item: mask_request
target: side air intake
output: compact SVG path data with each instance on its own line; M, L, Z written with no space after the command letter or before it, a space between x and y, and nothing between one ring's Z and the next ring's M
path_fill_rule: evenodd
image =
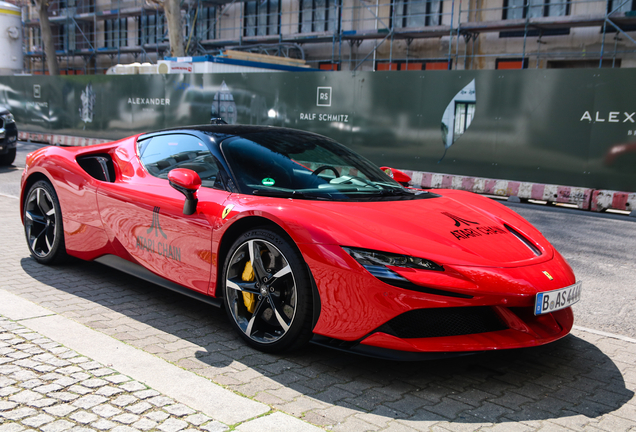
M95 179L106 182L115 182L115 172L113 162L109 154L94 154L77 157L78 164L90 175Z

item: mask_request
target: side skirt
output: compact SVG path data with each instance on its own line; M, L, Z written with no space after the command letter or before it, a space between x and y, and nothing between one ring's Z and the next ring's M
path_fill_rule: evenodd
M118 270L141 279L206 303L219 308L223 307L223 303L221 299L207 296L172 282L153 273L141 266L114 255L107 254L95 259L94 261Z

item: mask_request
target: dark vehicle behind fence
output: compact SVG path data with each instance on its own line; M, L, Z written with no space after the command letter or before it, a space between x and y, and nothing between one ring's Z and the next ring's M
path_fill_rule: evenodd
M12 164L15 159L18 134L17 127L12 114L7 110L0 108L0 166L7 166Z

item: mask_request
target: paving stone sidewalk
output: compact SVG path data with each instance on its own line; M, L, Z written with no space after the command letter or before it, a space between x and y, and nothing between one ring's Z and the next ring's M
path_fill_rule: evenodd
M45 432L78 432L101 431L128 432L156 430L163 432L195 431L218 432L229 430L228 426L171 399L135 380L63 346L62 345L0 315L0 432L17 432L36 429Z

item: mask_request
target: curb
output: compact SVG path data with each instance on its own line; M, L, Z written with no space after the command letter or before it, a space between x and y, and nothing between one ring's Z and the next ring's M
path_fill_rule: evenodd
M412 178L411 182L412 186L427 188L444 188L464 190L482 194L488 194L500 196L515 197L522 199L532 199L553 202L573 204L582 209L589 209L593 189L546 184L474 177L456 175L404 170L403 172Z
M283 412L273 412L270 406L237 394L220 386L205 378L183 369L156 356L56 313L10 292L0 289L0 315L12 320L29 329L139 382L185 405L229 426L236 425L238 431L319 432L324 430ZM167 432L178 429L159 428Z
M636 217L636 193L605 190L594 190L591 203L591 210L600 212L609 209L616 209L620 210L631 211L630 216Z
M542 200L552 203L562 203L575 205L579 209L602 212L608 209L631 211L630 216L636 217L636 193L567 186L475 177L457 175L406 170L400 170L405 174L411 177L410 185L419 188L431 189L440 188L464 190L480 194L487 194L522 199Z
M41 133L23 132L18 132L18 139L22 141L44 142L53 145L76 146L85 146L110 142L111 140L100 139L54 134Z

